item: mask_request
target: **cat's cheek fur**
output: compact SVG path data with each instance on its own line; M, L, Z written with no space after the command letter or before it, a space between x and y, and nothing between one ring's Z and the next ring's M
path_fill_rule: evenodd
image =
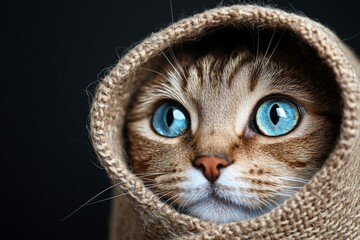
M180 185L180 187L183 191L179 194L179 198L180 204L184 205L186 207L195 204L200 201L209 197L210 186L208 181L201 172L200 170L193 168L191 168L185 172L185 181L183 181Z

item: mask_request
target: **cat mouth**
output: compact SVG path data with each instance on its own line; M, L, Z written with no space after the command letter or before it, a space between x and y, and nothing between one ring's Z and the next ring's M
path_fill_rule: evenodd
M225 198L217 193L213 193L209 196L209 200L212 201L213 201L220 206L227 207L237 208L238 209L245 212L249 212L253 211L251 210L245 205L240 203L240 202Z
M219 208L229 208L236 209L243 212L244 213L252 213L256 211L256 209L254 209L244 203L241 202L235 199L231 199L231 197L224 196L218 189L214 188L213 188L207 197L204 198L195 203L196 205L198 204L211 203L214 207Z
M227 200L224 198L220 196L219 195L216 191L217 190L213 190L208 198L209 199L210 199L216 202L226 205L235 205L235 204L228 200Z
M197 205L206 203L210 203L216 207L225 208L229 207L241 209L241 210L246 211L247 207L243 205L225 197L220 194L217 189L212 189L208 196L200 200L193 204L193 205Z
M244 205L226 198L219 193L214 190L207 196L201 199L182 209L183 213L187 214L209 221L220 223L243 220L259 215Z

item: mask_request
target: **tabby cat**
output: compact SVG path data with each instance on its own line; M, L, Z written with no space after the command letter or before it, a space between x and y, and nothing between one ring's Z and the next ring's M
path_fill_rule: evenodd
M143 71L149 74L144 78L135 98L130 106L124 131L127 138L127 151L133 172L141 178L147 186L165 202L175 207L179 212L191 215L204 220L220 223L243 220L254 217L269 211L298 191L321 167L328 155L338 134L340 118L340 96L332 75L318 58L314 52L288 37L269 31L262 39L258 32L252 33L243 42L241 37L232 44L217 43L213 38L204 48L200 43L189 46L174 47L157 59L150 69L144 66ZM267 42L266 46L260 46L259 42Z

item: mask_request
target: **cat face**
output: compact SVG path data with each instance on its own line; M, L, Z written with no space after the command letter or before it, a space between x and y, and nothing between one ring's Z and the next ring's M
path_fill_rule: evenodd
M312 63L301 66L290 65L286 59L274 54L268 55L261 53L254 54L246 49L236 49L229 53L209 52L195 58L190 54L177 53L175 57L165 57L156 74L144 81L130 108L125 128L127 139L127 150L133 170L159 197L180 211L202 219L219 223L242 220L260 215L270 210L288 198L309 180L320 167L330 151L337 134L339 114L339 104L333 93L325 93L325 84L329 88L330 76ZM315 70L309 69L310 64Z

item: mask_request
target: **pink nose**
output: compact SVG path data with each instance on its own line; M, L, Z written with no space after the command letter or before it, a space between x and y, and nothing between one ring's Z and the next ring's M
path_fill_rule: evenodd
M203 156L196 158L194 162L193 162L196 167L200 167L202 170L205 177L212 183L216 181L220 174L220 168L222 168L227 166L231 163L229 161L221 157L211 156Z

